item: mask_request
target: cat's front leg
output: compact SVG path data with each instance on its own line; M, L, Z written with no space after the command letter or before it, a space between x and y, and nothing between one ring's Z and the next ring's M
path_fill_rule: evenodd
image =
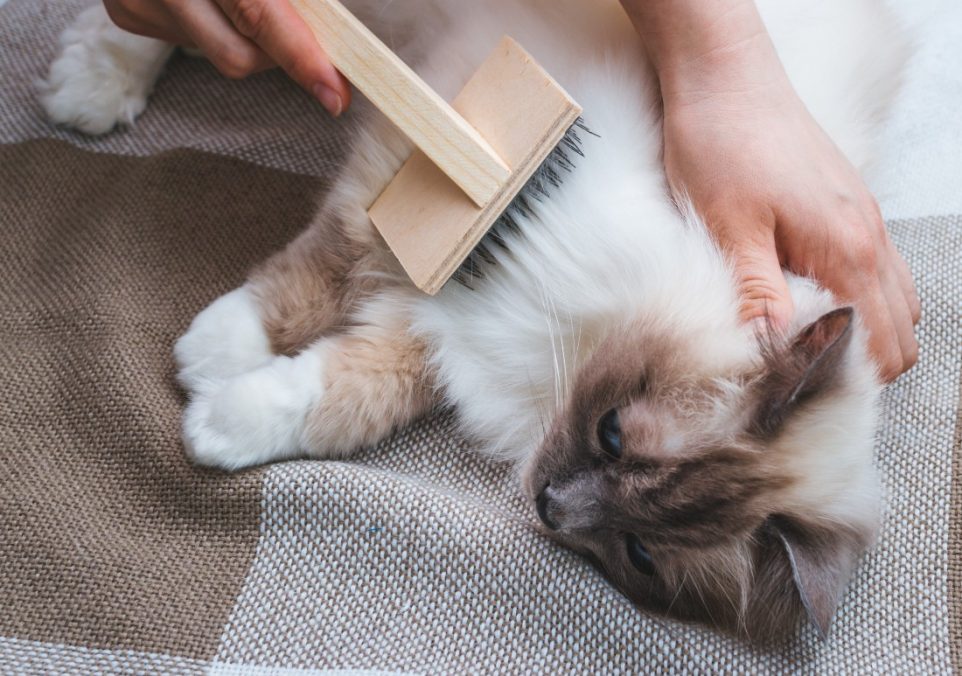
M195 394L184 415L184 440L190 456L198 463L230 470L306 454L320 458L342 457L379 441L395 429L425 414L434 403L432 379L427 368L423 343L409 333L403 301L383 295L362 305L357 315L358 323L345 333L322 338L294 357L278 356L265 365Z
M60 53L51 65L47 78L39 84L40 98L50 120L92 135L104 134L119 124L131 124L145 109L148 97L174 47L161 41L128 33L113 24L101 2L84 10L60 38Z
M193 393L183 418L183 439L188 456L199 464L233 470L295 456L301 452L303 432L307 416L323 398L325 373L323 360L312 349L296 357L276 356L266 365L230 378L214 382L210 386Z
M185 333L174 345L174 354L178 367L178 380L191 393L209 389L210 385L264 366L276 355L294 356L316 341L333 327L342 324L363 286L351 276L370 247L347 234L344 220L326 207L305 232L259 267L245 285L219 298L196 316ZM349 191L351 180L348 174L335 190Z
M269 338L261 317L257 299L250 285L246 285L220 297L196 316L183 336L174 345L174 355L178 368L178 380L185 389L192 393L201 391L228 378L253 370L268 363L273 357Z
M353 318L360 322L345 334L322 341L318 346L325 367L324 396L307 416L302 439L306 450L317 457L341 457L361 448L375 444L395 430L426 414L435 403L435 386L433 374L427 363L426 348L422 340L410 332L407 302L403 295L386 292L360 306Z

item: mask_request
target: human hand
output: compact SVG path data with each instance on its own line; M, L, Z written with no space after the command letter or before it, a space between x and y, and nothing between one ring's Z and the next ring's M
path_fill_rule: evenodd
M856 306L868 330L871 349L887 382L914 366L919 352L913 329L920 317L920 306L909 269L888 236L877 204L855 169L807 111L779 66L763 65L755 55L747 73L739 63L733 75L730 61L705 79L667 86L664 102L664 158L667 176L675 193L688 195L721 246L730 254L741 293L743 320L766 317L776 328L786 326L794 309L782 269L813 277L843 301Z
M746 322L763 318L777 330L790 322L794 309L782 269L813 277L842 301L856 306L869 333L869 346L886 381L890 381L915 364L919 349L913 330L920 317L920 305L908 267L891 242L877 204L858 173L812 117L790 83L752 0L621 0L644 40L659 79L664 107L664 163L673 194L690 200L733 262L742 300L741 315Z
M163 40L178 45L197 48L227 77L239 79L276 65L316 98L335 118L350 105L351 92L347 81L332 65L311 31L287 0L104 0L104 4L113 21L121 28L130 32Z

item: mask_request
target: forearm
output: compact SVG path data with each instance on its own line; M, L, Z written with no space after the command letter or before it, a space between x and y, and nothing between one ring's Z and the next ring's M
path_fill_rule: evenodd
M668 97L713 88L719 85L730 86L732 79L768 80L784 74L754 0L620 0L642 38L660 80L664 96Z

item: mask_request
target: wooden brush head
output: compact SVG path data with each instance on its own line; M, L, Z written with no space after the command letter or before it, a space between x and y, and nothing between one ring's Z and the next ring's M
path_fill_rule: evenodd
M428 294L435 294L454 273L558 144L583 110L513 39L505 36L453 101L452 106L487 142L511 170L493 199L480 208L421 151L415 151L368 211L370 218L415 285Z

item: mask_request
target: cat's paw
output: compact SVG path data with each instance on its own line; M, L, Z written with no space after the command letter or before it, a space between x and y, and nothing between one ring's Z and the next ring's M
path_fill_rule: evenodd
M195 317L186 333L174 345L174 354L178 369L178 379L185 388L192 392L198 392L222 380L253 370L270 362L272 358L269 340L262 323L256 303L250 291L245 287L241 287L219 298Z
M51 66L47 78L38 85L41 101L50 120L92 135L104 134L119 124L131 124L144 109L155 81L174 47L161 41L127 33L113 25L101 4L84 11L61 37L61 52Z
M199 464L233 470L297 455L304 448L302 439L306 417L323 395L322 361L317 354L306 352L293 358L276 356L270 364L227 380L195 395L185 412L183 424L184 443L188 456Z

